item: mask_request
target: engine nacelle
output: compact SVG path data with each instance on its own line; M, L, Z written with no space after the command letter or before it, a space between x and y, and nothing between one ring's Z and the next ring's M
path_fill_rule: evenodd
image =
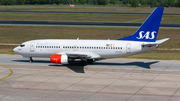
M63 54L54 54L52 55L51 56L51 63L64 64L68 64L68 56Z

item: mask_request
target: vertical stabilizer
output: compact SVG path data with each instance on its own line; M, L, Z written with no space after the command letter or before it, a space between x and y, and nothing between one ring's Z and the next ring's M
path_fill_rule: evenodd
M116 40L123 40L132 41L136 41L151 42L155 42L156 40L159 29L160 24L164 9L164 7L157 7L146 20L134 34L130 36L124 38L118 39Z

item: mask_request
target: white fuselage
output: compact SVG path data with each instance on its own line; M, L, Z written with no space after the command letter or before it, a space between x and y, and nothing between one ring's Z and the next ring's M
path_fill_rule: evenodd
M36 40L28 41L21 44L25 46L19 46L14 49L15 52L23 56L28 57L45 57L50 58L52 54L65 53L73 54L71 53L80 54L95 54L97 55L92 55L91 59L100 58L112 58L123 57L133 55L139 53L140 53L151 50L156 48L156 46L149 47L147 46L142 46L142 44L147 44L147 42L128 41L112 40L76 40L68 39L64 40L56 39L45 39L43 40Z

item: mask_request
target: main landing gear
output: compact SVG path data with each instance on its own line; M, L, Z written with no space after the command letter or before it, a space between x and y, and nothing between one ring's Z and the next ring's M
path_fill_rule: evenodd
M84 60L83 59L80 63L81 66L83 66L87 65L87 62Z
M81 66L84 66L88 64L91 64L95 61L92 59L88 59L86 60L82 60L80 63Z
M29 60L30 63L34 62L33 61L32 57L30 57Z
M87 59L87 63L90 64L91 64L95 61L92 59Z

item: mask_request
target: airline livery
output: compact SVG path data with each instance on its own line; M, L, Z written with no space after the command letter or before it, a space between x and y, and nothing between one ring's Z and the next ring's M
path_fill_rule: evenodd
M78 39L74 40L72 39L51 39L33 40L22 43L21 45L13 49L13 51L25 57L29 57L29 62L33 62L32 56L33 57L39 57L50 58L51 63L63 64L67 64L71 61L75 60L76 59L81 59L80 65L84 66L84 65L93 63L95 59L115 58L128 56L148 51L157 48L159 44L163 43L164 42L169 39L169 38L158 40L156 41L157 36L160 24L164 9L164 7L157 7L152 13L140 27L133 35L115 40L82 40Z

